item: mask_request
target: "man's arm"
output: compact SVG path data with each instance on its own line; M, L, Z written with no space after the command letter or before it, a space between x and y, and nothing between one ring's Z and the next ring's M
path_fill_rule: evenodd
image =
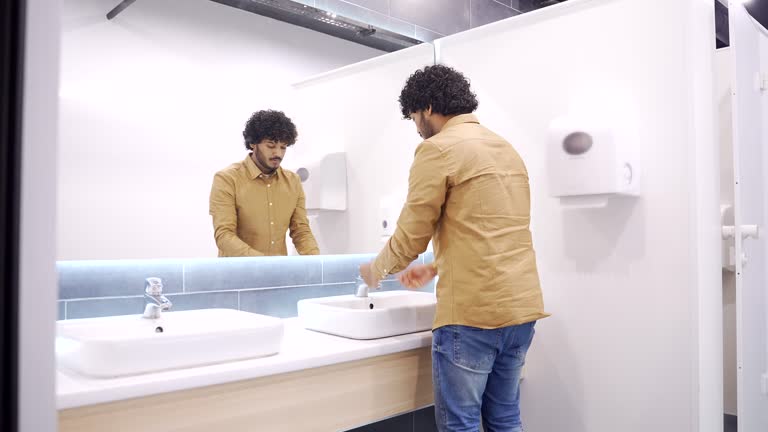
M237 214L236 210L234 180L220 173L217 173L214 177L209 203L209 211L213 219L214 235L216 243L223 256L232 257L263 256L264 254L252 248L237 236Z
M395 232L386 245L372 264L372 271L377 279L382 279L388 275L399 272L405 268L426 250L442 212L448 185L448 168L441 151L434 143L425 140L417 149L410 172L408 197L398 220Z
M312 233L307 216L305 205L306 200L303 188L299 182L298 186L300 195L295 209L292 215L290 223L290 235L298 253L302 255L319 255L320 251L315 238Z

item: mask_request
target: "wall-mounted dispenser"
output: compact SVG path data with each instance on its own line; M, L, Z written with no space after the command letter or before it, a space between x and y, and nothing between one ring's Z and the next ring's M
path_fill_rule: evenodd
M301 179L306 198L306 210L328 210L343 211L347 209L347 175L346 154L342 152L326 154L318 160L300 165L295 171Z
M632 157L632 147L631 134L606 119L571 116L564 116L550 122L547 149L547 167L550 195L559 198L563 206L580 208L589 207L605 207L612 196L639 196L639 172L636 162Z
M381 198L379 202L379 211L380 233L381 233L380 240L382 244L387 242L394 233L397 226L397 222L405 202L405 196L397 194L392 194Z

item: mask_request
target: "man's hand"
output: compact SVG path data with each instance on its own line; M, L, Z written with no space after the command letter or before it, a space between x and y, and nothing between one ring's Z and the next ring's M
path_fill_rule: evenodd
M379 287L380 281L379 275L375 274L372 269L372 263L368 262L360 265L360 274L362 278L367 285L371 289L376 289Z
M422 287L432 280L437 274L436 269L431 265L426 265L421 264L410 267L397 275L398 281L405 287L412 289L417 289Z

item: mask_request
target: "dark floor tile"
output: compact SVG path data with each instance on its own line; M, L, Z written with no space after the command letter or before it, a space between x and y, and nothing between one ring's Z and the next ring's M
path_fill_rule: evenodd
M414 423L413 413L409 413L378 422L357 428L348 432L412 432Z
M426 408L414 412L414 432L437 432L437 428L435 418L434 405Z

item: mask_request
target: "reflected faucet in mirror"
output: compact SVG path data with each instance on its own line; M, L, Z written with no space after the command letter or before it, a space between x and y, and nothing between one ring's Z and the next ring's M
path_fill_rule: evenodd
M162 294L163 284L161 278L154 277L150 277L145 280L145 298L150 301L146 304L143 315L143 318L152 319L157 319L161 317L162 311L167 311L173 306L170 300Z

